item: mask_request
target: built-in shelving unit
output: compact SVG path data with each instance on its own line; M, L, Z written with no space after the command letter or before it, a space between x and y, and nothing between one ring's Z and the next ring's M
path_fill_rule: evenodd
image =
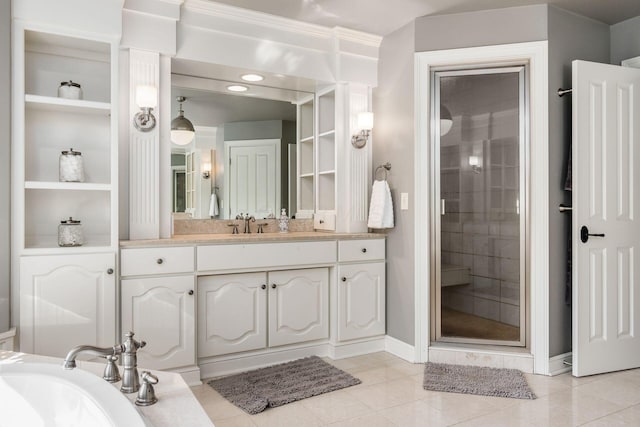
M331 216L335 216L336 204L336 130L335 126L336 120L336 95L335 86L317 93L317 100L318 107L316 112L317 116L317 132L318 136L317 153L317 165L318 177L316 191L316 214L322 217ZM322 224L335 224L335 221L327 221L323 218ZM331 229L331 226L321 227Z
M297 107L297 139L298 143L297 156L297 173L298 177L297 194L297 209L296 214L297 218L311 218L314 212L315 178L316 169L315 166L315 157L316 141L314 129L314 105L315 101L313 96L312 96L301 101Z
M14 234L14 246L21 254L34 255L39 254L77 253L117 249L117 112L115 108L117 96L117 43L107 38L91 40L68 34L62 34L28 26L16 31L14 77L14 168L14 221L19 231ZM71 149L82 153L85 177L85 182L59 182L59 159L61 152ZM58 247L57 230L61 221L70 217L82 221L86 243L80 248ZM69 80L81 84L84 99L65 99L57 96L59 83Z

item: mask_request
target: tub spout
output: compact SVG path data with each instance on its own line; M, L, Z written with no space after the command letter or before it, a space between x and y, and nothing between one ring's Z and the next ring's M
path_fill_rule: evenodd
M106 357L107 356L114 356L122 353L124 349L122 345L117 345L112 347L102 348L86 345L81 345L75 347L69 351L64 361L63 366L66 369L74 369L76 366L76 357L82 353L86 353L98 355Z

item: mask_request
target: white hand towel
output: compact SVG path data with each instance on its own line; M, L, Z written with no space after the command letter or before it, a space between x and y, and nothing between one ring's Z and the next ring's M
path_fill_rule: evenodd
M209 216L212 217L218 216L219 212L218 205L217 197L215 193L212 193L211 195L209 211Z
M386 180L382 181L376 180L373 185L369 212L368 225L369 228L394 228L393 207L390 189Z

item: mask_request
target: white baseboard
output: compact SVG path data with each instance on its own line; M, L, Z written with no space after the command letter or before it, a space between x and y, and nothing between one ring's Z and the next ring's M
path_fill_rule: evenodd
M407 361L411 363L415 363L415 348L414 346L387 335L385 338L385 351Z
M568 372L572 371L572 366L564 363L566 361L571 363L572 357L572 352L568 352L563 354L552 357L549 360L549 375L552 376L559 375Z
M385 351L385 341L384 337L379 337L379 338L344 344L329 344L328 349L328 355L330 358L335 360L367 354L376 352Z

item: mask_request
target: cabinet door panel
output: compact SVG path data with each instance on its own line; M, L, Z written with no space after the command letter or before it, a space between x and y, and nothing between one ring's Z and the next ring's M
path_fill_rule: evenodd
M137 339L146 341L147 345L138 354L138 365L144 368L166 369L195 364L195 297L188 293L194 290L194 276L179 276L177 277L160 277L122 280L122 332L134 331Z
M50 356L64 357L71 348L78 345L113 346L116 342L115 324L116 316L115 263L115 253L86 255L46 256L22 257L20 275L20 335L20 351Z
M276 346L328 338L328 268L318 268L316 269L307 269L271 272L269 274L269 346Z
M385 262L374 263L347 265L340 265L339 270L338 293L338 340L341 341L385 334Z
M249 273L212 276L203 276L198 279L198 310L199 314L198 329L198 354L200 358L265 348L267 343L266 314L266 273Z

